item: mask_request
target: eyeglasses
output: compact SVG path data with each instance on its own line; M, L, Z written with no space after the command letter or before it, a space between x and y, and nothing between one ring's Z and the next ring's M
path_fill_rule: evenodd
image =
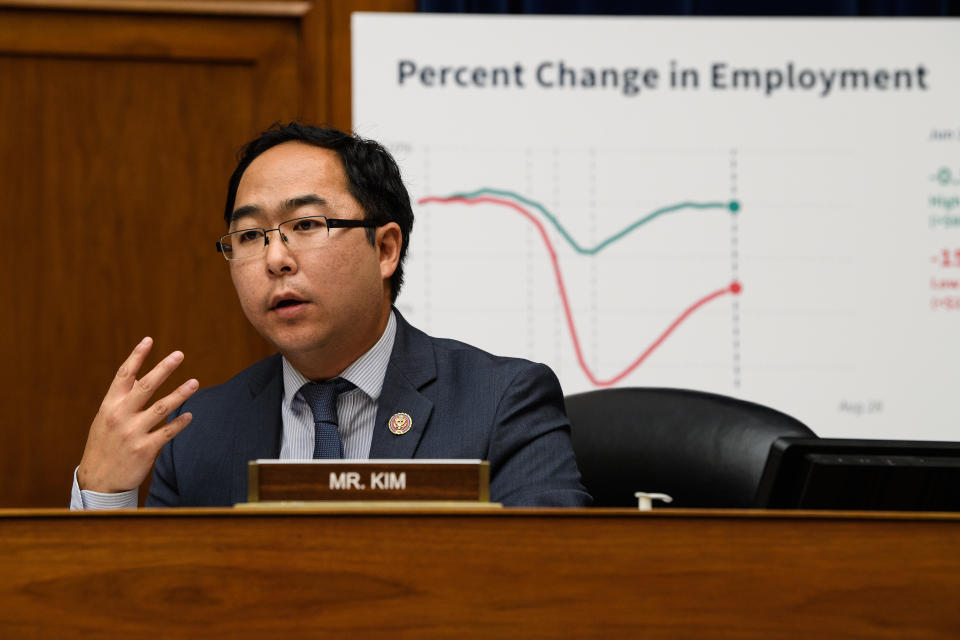
M338 219L321 216L307 216L284 221L275 228L251 228L239 230L223 235L216 244L217 250L229 261L241 260L263 255L269 242L268 232L278 231L280 238L290 250L312 249L322 247L328 241L330 228L375 228L383 225L372 220Z

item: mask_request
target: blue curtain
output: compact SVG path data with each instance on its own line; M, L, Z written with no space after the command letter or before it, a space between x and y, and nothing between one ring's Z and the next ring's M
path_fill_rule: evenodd
M425 12L541 14L642 15L650 15L817 16L960 16L960 0L646 0L642 2L621 0L419 0L419 10Z

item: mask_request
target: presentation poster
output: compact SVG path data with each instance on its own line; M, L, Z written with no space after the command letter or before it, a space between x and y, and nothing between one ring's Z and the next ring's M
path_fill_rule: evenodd
M497 354L525 357L551 365L567 394L615 386L682 387L716 392L763 403L793 415L824 436L960 440L960 21L951 19L723 19L528 17L355 14L353 25L353 98L355 130L385 143L398 158L413 199L415 215L406 281L397 306L412 323L431 334L463 340Z

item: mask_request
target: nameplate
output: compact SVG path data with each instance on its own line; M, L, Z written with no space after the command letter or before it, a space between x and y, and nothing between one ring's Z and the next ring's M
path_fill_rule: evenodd
M248 502L305 501L448 501L489 502L489 463L481 460L258 460L249 462Z

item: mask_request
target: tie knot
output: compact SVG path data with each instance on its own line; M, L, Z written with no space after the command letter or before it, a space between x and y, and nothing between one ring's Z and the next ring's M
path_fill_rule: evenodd
M315 430L313 458L343 458L343 444L338 428L337 399L340 394L354 388L353 384L339 377L319 383L310 382L301 387L300 393L309 405L313 414Z
M337 398L341 394L356 387L352 383L342 378L337 377L323 382L308 382L301 387L300 392L303 397L312 410L315 422L326 422L337 423Z

